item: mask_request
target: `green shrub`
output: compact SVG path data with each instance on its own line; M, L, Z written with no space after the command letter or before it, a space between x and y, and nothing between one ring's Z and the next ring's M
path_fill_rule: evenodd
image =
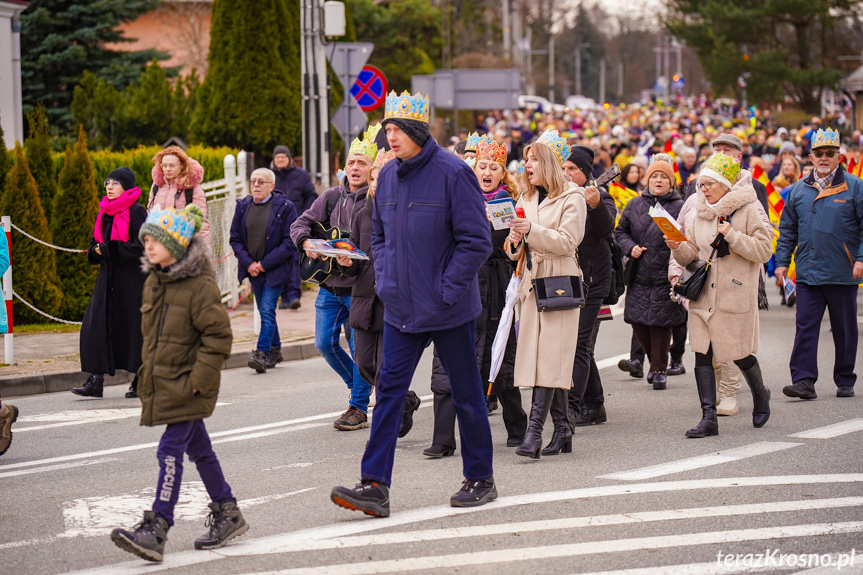
M10 251L13 274L13 288L22 298L41 310L53 315L58 313L62 299L62 294L58 285L54 250L14 232ZM10 216L12 223L30 234L52 244L52 239L40 200L36 183L30 171L20 142L15 148L15 164L9 173L6 190L0 203L0 213ZM15 323L30 323L41 322L45 319L16 300L13 306Z
M74 148L67 146L64 165L59 178L59 189L55 198L54 217L51 228L55 244L64 247L85 249L93 235L95 221L98 214L100 196L94 175L93 165L88 154L85 130L81 127L79 131L79 138ZM57 251L56 256L58 276L64 297L59 316L66 320L79 321L84 317L95 283L99 267L89 263L85 254Z
M47 119L44 105L40 104L27 115L29 130L29 135L24 144L25 152L29 167L36 181L39 194L47 222L51 222L53 201L57 190L57 183L55 167L51 155L51 146Z
M6 187L7 175L11 168L12 162L11 158L10 158L5 145L4 134L2 127L0 124L0 199L1 201Z

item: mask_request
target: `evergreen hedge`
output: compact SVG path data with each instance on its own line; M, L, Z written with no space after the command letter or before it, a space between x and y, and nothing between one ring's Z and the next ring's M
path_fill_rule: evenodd
M59 290L55 259L55 250L14 233L10 249L13 272L13 289L24 299L36 307L52 315L58 315L63 293ZM22 147L19 142L15 148L15 163L8 175L7 188L0 203L0 213L10 216L12 223L30 234L52 244L52 239L40 200L36 182L30 171ZM13 306L15 323L43 323L46 319L15 299Z
M76 146L66 148L64 165L59 177L59 187L55 200L55 216L50 225L55 244L65 247L86 249L93 234L95 221L99 210L100 192L94 174L93 164L88 153L85 130L81 126ZM85 254L57 251L56 258L59 280L63 295L63 302L60 309L60 317L68 320L79 321L84 317L95 283L99 267L89 263ZM68 208L75 205L75 209Z
M6 189L7 175L10 170L12 163L6 148L4 138L4 133L2 128L2 124L0 124L0 202Z
M52 160L52 152L46 114L44 105L40 104L27 115L29 130L29 135L24 144L25 154L32 174L36 181L39 195L47 222L51 221L53 203L57 190L57 183L55 166Z

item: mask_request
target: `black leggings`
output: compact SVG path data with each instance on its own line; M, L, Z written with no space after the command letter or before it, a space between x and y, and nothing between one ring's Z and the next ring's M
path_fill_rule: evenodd
M713 359L712 344L706 354L695 352L695 367L713 367ZM738 360L734 360L735 365L740 369L745 371L751 368L757 364L757 358L751 354L746 357Z

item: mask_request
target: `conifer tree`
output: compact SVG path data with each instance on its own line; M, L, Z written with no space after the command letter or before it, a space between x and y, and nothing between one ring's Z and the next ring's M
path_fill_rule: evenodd
M50 224L51 218L53 201L57 188L57 184L55 168L51 153L51 147L46 114L44 105L40 104L28 114L29 137L25 141L24 147L29 166L37 185L40 198L46 219Z
M94 232L94 223L98 215L100 196L94 174L94 168L87 149L86 133L81 126L76 146L66 148L66 158L59 180L59 189L55 198L55 216L52 222L52 234L56 244L64 247L85 248ZM57 252L58 275L63 294L63 303L59 314L65 319L80 321L85 314L95 283L99 268L89 263L83 253Z
M58 313L62 299L58 283L54 250L18 234L13 234L14 241L10 247L11 263L13 271L13 289L24 299L39 309L53 315ZM10 216L12 223L33 236L50 243L52 239L38 193L36 182L31 173L22 147L19 142L15 148L15 164L9 172L6 190L0 203L0 213ZM14 321L19 324L47 322L46 319L16 300L14 304Z
M7 175L11 167L11 159L8 154L5 144L4 133L1 124L0 127L0 199L1 201L6 187Z
M197 139L211 145L224 145L239 147L269 154L275 145L286 142L294 150L299 150L301 113L299 51L296 46L299 35L299 2L286 0L214 0L208 73L200 89L200 98L195 112L192 130Z

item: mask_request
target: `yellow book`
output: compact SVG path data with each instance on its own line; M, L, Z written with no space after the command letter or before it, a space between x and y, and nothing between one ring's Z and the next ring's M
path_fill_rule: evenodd
M679 242L688 241L674 217L661 206L657 204L654 208L651 208L649 214L668 239Z

